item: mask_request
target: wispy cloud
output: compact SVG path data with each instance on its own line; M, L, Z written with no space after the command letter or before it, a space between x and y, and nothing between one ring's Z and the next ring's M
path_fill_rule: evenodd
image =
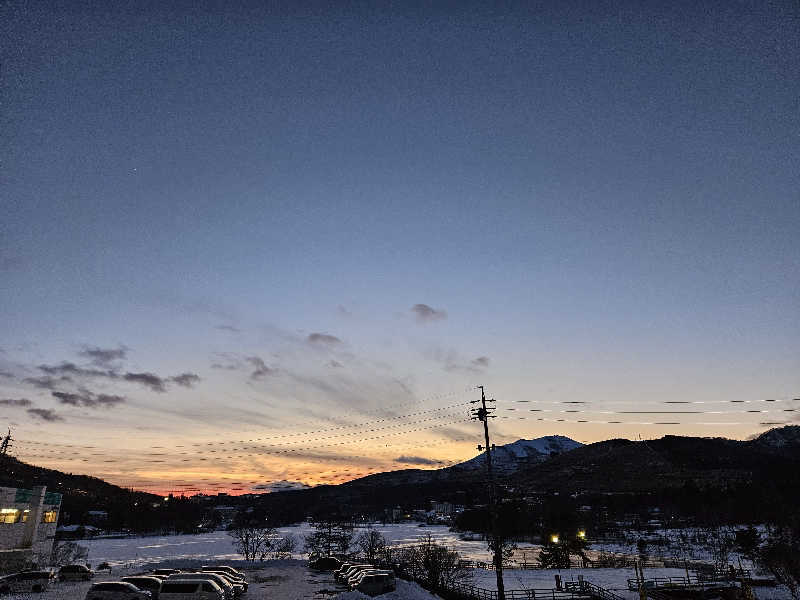
M32 405L32 402L28 399L22 398L17 399L0 399L0 406L26 407Z
M489 366L490 360L487 356L481 356L472 360L471 363L474 366L480 368L486 368Z
M416 304L409 309L415 314L418 323L424 323L447 319L447 312L442 309L436 309L426 304Z
M465 363L458 361L447 361L444 367L444 370L450 372L459 372L479 373L484 371L489 366L490 360L487 356L480 356Z
M341 339L333 335L322 333L315 332L308 335L307 341L312 344L335 345L342 343Z
M166 392L166 380L155 374L148 372L134 373L128 372L121 377L126 381L140 384L145 386L153 391L160 392Z
M343 364L336 360L331 360L326 364L330 367L335 368L343 368L344 366Z
M299 481L294 481L282 480L273 482L257 484L249 488L253 491L263 491L271 493L284 491L295 490L308 489L310 486Z
M30 408L26 411L34 417L44 421L52 422L59 421L65 420L52 409Z
M241 333L240 329L234 326L225 324L220 324L222 325L216 325L215 328L216 329L233 333Z
M128 349L121 347L115 349L87 348L80 353L92 359L94 363L106 366L105 368L84 367L68 361L63 361L58 364L40 364L37 368L46 376L33 378L26 378L24 381L42 389L53 389L60 384L77 380L96 379L104 379L112 381L122 381L142 385L153 391L161 393L166 391L169 383L191 388L202 379L197 374L188 372L172 376L161 376L151 372L122 372L107 366L109 361L113 361L125 356Z
M49 375L62 375L84 377L94 377L109 378L113 379L117 378L117 374L112 370L102 370L98 369L81 367L71 362L64 361L56 365L51 365L43 364L38 366L39 370Z
M403 463L407 464L428 465L439 465L444 464L444 461L438 460L417 456L402 455L394 459L395 462Z
M22 381L40 389L47 389L51 390L60 385L72 382L71 378L67 376L56 377L48 376L39 376L37 377L32 377L26 378Z
M120 346L116 348L105 348L86 346L77 354L88 359L94 364L98 366L107 366L111 363L118 360L124 360L127 356L128 350L125 346Z
M95 408L102 407L109 408L126 402L125 398L117 395L101 394L94 394L87 390L82 390L76 393L53 391L52 396L59 400L61 404L79 407Z
M267 375L274 374L276 370L267 366L263 359L257 356L251 356L244 359L253 366L253 370L250 375L250 379L260 379Z
M168 380L178 385L189 388L193 387L197 383L202 379L198 375L193 373L188 372L175 376L171 376Z

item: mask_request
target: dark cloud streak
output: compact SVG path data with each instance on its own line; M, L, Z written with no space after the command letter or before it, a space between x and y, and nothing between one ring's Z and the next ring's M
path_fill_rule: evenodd
M5 406L24 407L31 406L32 402L28 399L22 398L17 399L0 399L0 406Z
M62 421L65 419L63 417L57 414L54 410L50 409L31 408L26 411L30 414L35 417L44 421L53 422L58 421Z
M78 407L95 408L103 407L108 408L125 403L126 399L121 396L105 394L94 394L87 390L81 390L77 393L73 393L57 391L52 391L52 396L59 400L61 404Z
M395 462L408 464L427 465L439 465L444 464L444 461L432 459L424 458L426 457L414 456L403 455L394 459Z
M148 372L134 373L128 372L121 377L126 381L141 384L156 392L162 393L166 391L166 383L164 379L152 373Z
M416 304L409 309L416 315L416 319L418 323L423 323L447 319L447 312L442 309L435 309L426 304Z
M315 344L336 345L342 343L341 339L335 336L328 334L315 332L308 335L307 340L310 344Z
M263 360L257 356L252 356L244 359L254 367L254 369L250 375L250 379L260 379L267 375L274 374L276 370L267 366Z
M57 386L66 383L71 383L72 379L67 376L63 376L56 378L49 376L41 376L39 377L30 377L23 380L24 382L33 385L35 388L53 390Z
M77 355L87 358L94 364L98 366L106 366L113 361L126 359L128 350L125 346L120 346L116 348L107 348L93 347L85 346Z

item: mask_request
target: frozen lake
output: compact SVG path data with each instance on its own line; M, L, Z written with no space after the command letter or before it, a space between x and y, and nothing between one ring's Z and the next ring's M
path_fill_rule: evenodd
M148 563L169 560L240 560L241 556L236 553L230 536L224 530L206 534L82 540L77 543L89 548L88 560L93 566L105 561L114 566L135 566ZM457 550L465 559L485 561L490 560L485 541L463 541L445 526L429 526L421 527L415 523L376 525L373 527L384 536L390 545L405 545L419 542L419 538L429 534L437 541ZM279 536L294 535L299 543L294 558L305 558L303 551L303 538L313 530L307 522L297 525L279 528ZM357 527L353 533L357 535L363 530Z

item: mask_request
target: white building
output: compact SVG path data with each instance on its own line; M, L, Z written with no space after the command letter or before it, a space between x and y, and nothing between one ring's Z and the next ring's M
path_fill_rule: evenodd
M47 492L45 487L34 487L32 490L0 487L0 571L21 568L31 563L37 563L43 566L48 563L51 555L61 503L61 494Z

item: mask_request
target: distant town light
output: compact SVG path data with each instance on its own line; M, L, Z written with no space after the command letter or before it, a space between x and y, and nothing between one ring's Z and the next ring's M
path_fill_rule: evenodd
M551 535L550 539L552 543L557 544L559 541L559 536L556 534L552 534L554 535Z
M584 530L580 530L577 535L578 535L579 538L584 539L586 538L586 533Z

